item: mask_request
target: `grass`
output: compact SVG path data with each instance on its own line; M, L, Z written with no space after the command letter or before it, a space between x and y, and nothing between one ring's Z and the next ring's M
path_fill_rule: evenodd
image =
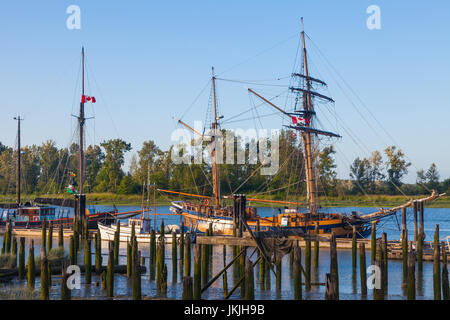
M357 195L345 195L347 196L327 197L320 197L320 204L324 207L390 207L403 204L411 198L418 199L426 197L421 195L407 197L399 195L371 195L367 196ZM142 195L128 195L109 193L89 193L87 196L87 203L101 205L118 205L141 206L142 202ZM440 208L450 208L450 196L445 196L428 204L427 207ZM0 195L0 203L13 203L17 200L14 195ZM156 198L157 205L170 205L171 201L165 197L160 196ZM38 197L38 195L22 195L22 201L28 201ZM46 195L44 197L67 198L71 196L67 194L58 194L54 195ZM252 205L263 206L271 206L270 204L260 203L252 203ZM267 199L275 199L268 196L258 196L258 198ZM302 202L302 198L293 200ZM151 196L150 203L153 204L153 199ZM170 199L177 199L173 195ZM148 202L144 198L144 205ZM278 200L284 200L282 198Z

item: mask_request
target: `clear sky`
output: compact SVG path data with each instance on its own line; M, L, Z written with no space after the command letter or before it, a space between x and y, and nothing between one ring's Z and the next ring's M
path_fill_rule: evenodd
M330 127L324 119L325 130L337 128L343 137L336 145L339 177L347 178L349 163L357 156L368 156L368 151L381 150L387 145L398 144L413 163L407 181L414 182L417 169L426 169L435 161L442 178L449 178L450 56L450 4L449 0L415 1L348 0L344 1L235 0L219 1L109 1L53 0L43 1L3 0L0 4L0 96L0 142L14 147L16 134L16 123L11 119L18 114L24 116L22 144L38 144L47 139L54 139L59 147L69 146L76 125L71 113L77 113L79 98L79 74L81 46L85 46L88 69L87 94L96 96L97 104L87 104L87 115L96 117L87 124L87 143L98 143L106 139L119 137L131 143L134 152L140 149L143 141L152 139L165 150L170 144L170 134L177 127L172 117L178 118L185 113L183 119L190 123L196 120L204 120L209 96L209 86L189 108L209 80L212 65L220 77L229 79L262 80L288 77L291 73L299 38L300 16L304 16L306 32L315 44L308 42L312 75L325 80L336 103L333 109L357 138L348 135L342 124L329 117ZM229 118L250 107L256 100L249 97L242 84L217 81L221 114ZM74 4L81 8L81 30L70 30L66 27L67 7ZM381 30L368 30L366 8L377 4L381 10ZM364 107L336 74L331 73L315 47L321 52L363 102ZM281 92L283 88L247 85L270 97ZM263 119L263 127L280 128L282 124L278 116ZM254 121L239 123L230 123L230 127L254 127ZM273 100L284 107L285 99ZM371 114L380 122L389 135L380 127ZM266 107L260 114L272 113ZM270 84L287 84L281 80Z

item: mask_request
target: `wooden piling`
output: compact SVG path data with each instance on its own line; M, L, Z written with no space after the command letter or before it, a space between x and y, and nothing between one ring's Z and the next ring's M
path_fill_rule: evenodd
M271 288L271 276L270 271L271 273L270 265L266 260L265 262L265 273L264 271L265 277L265 282L264 284L265 290L270 290Z
M50 252L52 250L53 246L53 226L51 222L50 221L48 233L48 238L47 242L48 252Z
M193 299L196 300L200 300L201 298L202 276L202 272L204 272L204 270L202 270L203 266L203 255L202 251L205 249L201 246L203 245L195 244L194 247L194 276L193 281L194 279L193 288Z
M20 280L24 279L25 275L25 237L21 237L20 239L19 252L19 272L18 277Z
M62 222L59 226L58 241L58 247L60 248L64 248L63 230L63 227Z
M435 228L434 241L433 245L434 253L433 277L433 282L434 300L441 300L441 281L440 276L441 272L440 267L440 250L439 229L439 225L437 224Z
M313 266L316 270L319 266L319 242L316 236L316 240L314 241L314 245L313 262ZM318 222L316 222L315 231L315 235L318 236L319 234L319 226Z
M301 262L301 248L297 246L293 248L294 256L294 265L293 269L294 277L294 299L297 300L302 300L302 284L301 267L302 269Z
M180 225L180 229L179 248L179 263L180 279L182 279L184 270L183 271L184 261L184 222L182 221Z
M109 254L108 255L107 276L107 297L111 298L112 297L114 296L114 246L112 241L108 241L108 250Z
M246 256L245 265L245 300L254 300L255 296L254 295L254 278L253 265L249 258L247 257Z
M100 275L102 263L101 244L101 235L99 230L98 229L95 235L96 242L95 245L95 261L96 273Z
M44 218L42 225L42 238L41 247L45 250L43 251L47 252L46 247L46 222Z
M339 284L338 263L337 251L336 240L336 236L333 230L330 241L330 266L331 282L335 287L333 291L336 298L337 299L339 299Z
M388 291L388 276L389 278L388 269L388 246L387 235L384 231L382 234L382 249L383 253L382 257L383 263L383 291L385 296L387 295Z
M371 224L372 229L371 232L371 264L374 264L376 259L376 223L374 220Z
M77 263L77 255L75 241L74 236L70 236L69 253L71 265L76 265Z
M156 230L152 229L150 235L150 247L149 266L149 272L150 280L155 280L156 257L156 236L155 231Z
M135 300L141 300L141 275L138 249L137 246L137 242L135 239L133 242L134 250L132 250L134 254L133 255L133 260L132 264L133 268L132 277L132 299Z
M353 226L352 245L352 274L356 274L357 264L357 237L356 228L357 227Z
M201 285L204 286L205 286L208 281L207 276L208 270L207 272L208 257L209 249L207 245L199 245L202 247L201 250Z
M242 246L241 245L240 251L244 250L243 254L240 256L239 265L239 272L240 278L245 277L245 267L246 251L246 247ZM245 296L245 278L244 281L242 281L240 286L241 298L244 298Z
M364 243L360 243L359 247L360 267L360 277L361 295L365 297L366 295L367 297L367 287L366 260L365 249L365 245Z
M381 277L379 285L381 286L379 287L375 286L374 289L373 294L374 300L384 300L384 288L383 284L384 280L384 276L383 253L382 243L378 242L377 247L377 259L376 257L375 265L379 268L380 272L379 276Z
M101 286L102 290L106 290L107 284L107 277L106 272L104 269L101 274Z
M128 241L127 244L127 274L126 274L128 278L131 278L132 272L132 246L131 242Z
M413 213L414 231L414 241L417 242L418 240L418 225L417 227L418 219L417 213L418 209L418 203L417 201L413 201Z
M40 275L41 295L41 300L48 300L49 298L49 291L48 276L49 278L48 271L48 262L45 249L45 246L41 246L41 253L40 260L41 264L40 267Z
M86 284L90 284L91 282L91 267L92 263L91 259L91 241L86 238L85 237L84 244L84 254L85 274L85 282Z
M410 300L415 300L416 298L416 286L415 271L416 257L411 245L409 246L408 259L408 265L407 286L407 299Z
M172 282L175 283L177 282L177 265L178 267L177 258L177 240L176 233L174 232L172 232Z
M403 230L402 228L402 240L401 238L402 244L402 261L403 271L402 273L403 275L402 280L403 278L402 285L406 287L408 268L408 231L405 227Z
M305 291L310 291L311 289L311 240L309 236L310 235L306 235L305 240L305 287Z
M68 262L66 261L64 261L62 265L62 269L61 274L62 278L60 290L61 290L61 297L60 295L61 300L71 300L71 291L67 286L67 281L69 276L67 273Z
M28 262L27 267L28 265L27 281L27 285L29 289L34 289L35 287L35 269L34 250L34 240L31 240L31 244L29 247Z
M183 279L183 285L182 300L194 300L193 295L193 281L192 277L188 276L185 276Z
M266 274L265 276L266 268L266 263L265 259L261 259L261 260L259 263L260 270L259 275L259 280L260 288L261 290L265 290L265 280Z
M156 277L157 289L161 292L163 291L164 279L164 274L165 259L164 254L165 256L164 246L164 242L162 241L158 241L157 246L156 268Z
M184 267L185 276L190 276L191 274L191 251L190 238L190 234L187 234L186 237L185 245L185 249L184 262L185 262Z
M417 262L418 272L421 273L423 269L423 251L424 235L420 228L419 229L417 245Z
M276 270L275 269L276 286L276 290L277 292L281 292L282 276L282 257L277 257L276 260L275 264Z
M14 256L13 265L14 268L17 267L17 240L14 236L12 239L12 248L11 253L13 258Z
M119 264L119 256L120 238L120 224L121 223L117 222L117 228L114 234L114 264L117 265Z
M442 258L443 262L442 263L442 278L441 276L442 282L442 299L445 300L450 300L449 281L449 277L447 263L447 255L446 251L445 242L441 243L442 254Z
M227 271L226 269L223 273L223 287L224 297L226 297L228 293L228 282L227 275ZM223 245L223 261L224 269L226 266L226 245Z

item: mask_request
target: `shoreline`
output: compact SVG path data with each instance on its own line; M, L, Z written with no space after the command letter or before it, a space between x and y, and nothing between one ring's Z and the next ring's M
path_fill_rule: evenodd
M320 197L320 203L323 208L344 207L360 207L387 208L400 205L411 199L418 199L424 196L418 195L407 197L395 195L373 195L367 196L351 195L342 197ZM94 193L92 194L87 194L87 201L88 205L123 206L133 206L140 207L144 201L144 207L148 199L142 200L142 195L123 195L108 193ZM429 208L450 208L450 196L443 196L443 197L425 206ZM16 199L14 195L0 195L0 203L14 203ZM156 199L157 206L165 206L170 205L175 198L171 200L161 197ZM265 203L260 203L252 202L250 206L265 207L283 207L283 205L273 205ZM32 200L39 195L22 195L23 202ZM58 194L56 195L46 195L46 197L61 198L69 198L65 195ZM149 199L150 206L153 206L153 199ZM263 199L271 199L268 196Z

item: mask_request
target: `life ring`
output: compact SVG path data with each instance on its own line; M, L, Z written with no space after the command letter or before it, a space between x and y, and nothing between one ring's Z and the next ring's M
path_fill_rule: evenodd
M32 219L32 221L38 221L38 217L37 216L33 216Z
M210 205L209 204L209 199L204 199L203 204L206 206Z

